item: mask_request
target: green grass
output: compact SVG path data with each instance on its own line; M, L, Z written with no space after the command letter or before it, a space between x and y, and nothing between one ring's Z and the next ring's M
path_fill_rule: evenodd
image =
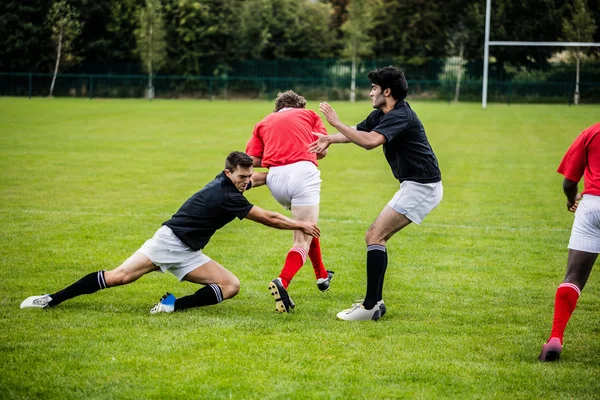
M388 314L377 323L347 323L335 320L335 314L365 295L365 231L398 188L379 148L369 152L350 144L333 146L321 166L323 182L321 212L322 246L327 267L336 271L330 292L319 293L308 263L290 286L298 310L292 315L277 315L266 285L278 273L291 243L291 232L273 230L248 221L235 221L217 233L204 251L240 277L243 291L235 298L216 306L167 315L149 315L148 310L166 290L180 297L197 289L195 285L179 282L171 275L151 274L130 285L76 298L52 310L19 310L19 303L27 296L56 291L94 270L114 268L132 253L190 196L222 170L225 156L232 150L243 150L255 123L272 110L271 102L92 100L0 98L0 366L0 398L111 399L177 399L200 398L272 399L495 398L597 398L600 391L600 284L597 271L591 276L568 327L561 363L541 364L535 359L550 330L555 290L564 275L572 215L566 211L560 176L555 172L564 152L580 131L598 120L599 106L527 105L490 105L486 111L476 104L412 103L425 126L441 166L445 191L441 205L419 226L410 226L388 242L389 264L384 291ZM343 121L354 125L370 112L370 103L333 103ZM250 201L265 208L284 212L264 187L248 192Z

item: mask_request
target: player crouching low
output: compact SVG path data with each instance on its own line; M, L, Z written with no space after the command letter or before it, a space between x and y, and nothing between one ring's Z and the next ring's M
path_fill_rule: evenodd
M275 212L265 210L253 205L242 194L251 187L264 184L266 173L253 174L252 160L247 154L240 152L232 152L227 157L224 171L202 189L190 197L170 219L137 251L122 264L113 270L92 272L66 288L50 295L32 296L21 302L21 308L44 308L53 307L67 300L81 295L94 293L102 289L129 284L146 274L154 271L171 272L180 280L206 285L193 294L176 299L172 294L168 293L151 309L150 313L171 312L191 308L216 304L235 296L240 291L240 280L224 267L210 258L202 251L216 231L236 218L251 220L273 228L291 230L299 230L312 237L319 237L320 231L314 223L294 220Z

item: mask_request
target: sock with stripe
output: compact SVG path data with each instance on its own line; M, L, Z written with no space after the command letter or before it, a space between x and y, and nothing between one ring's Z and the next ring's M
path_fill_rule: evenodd
M293 247L289 251L285 261L284 266L279 276L285 289L287 289L291 281L296 274L302 267L306 260L306 252L303 248L297 247Z
M223 301L223 295L220 287L216 284L210 284L200 289L193 294L176 299L175 304L175 311L178 311L191 308L218 304Z
M52 299L48 306L55 306L65 301L80 295L91 294L103 289L107 288L104 275L105 271L103 270L88 274L73 284L60 291L50 295Z
M317 279L323 278L324 279L328 277L328 273L323 264L319 238L313 238L310 245L308 254L313 266L314 271Z
M378 244L367 245L367 290L363 306L367 309L372 309L381 298L383 280L387 266L387 260L386 247Z
M563 341L564 331L569 320L576 306L576 304L580 295L580 289L575 285L571 283L562 283L558 288L556 292L555 299L553 323L550 338L556 337L559 338L562 345Z

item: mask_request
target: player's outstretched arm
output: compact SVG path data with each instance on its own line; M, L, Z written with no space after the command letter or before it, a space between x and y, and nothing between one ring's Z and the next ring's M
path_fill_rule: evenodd
M324 102L319 105L320 111L324 114L329 124L335 128L338 129L339 133L335 135L330 135L329 137L338 135L343 135L347 140L352 142L365 149L370 150L386 143L387 139L381 134L375 131L367 132L358 131L358 130L341 122L338 117L334 109L327 103Z
M299 221L291 219L281 214L263 209L257 206L253 206L249 213L247 214L246 218L264 225L278 229L287 230L299 230L310 236L319 238L320 234L320 230L314 223L306 221Z
M316 140L310 144L308 148L309 152L313 153L317 153L317 158L319 159L324 157L330 144L337 143L349 143L350 141L345 136L340 133L330 135L326 135L321 133L315 132L311 132L316 138ZM320 157L319 156L320 154L324 154Z

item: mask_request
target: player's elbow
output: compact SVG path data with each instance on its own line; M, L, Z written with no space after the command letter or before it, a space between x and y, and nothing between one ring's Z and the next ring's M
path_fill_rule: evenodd
M367 142L360 146L367 150L371 150L378 147L380 145L377 143L371 142Z

